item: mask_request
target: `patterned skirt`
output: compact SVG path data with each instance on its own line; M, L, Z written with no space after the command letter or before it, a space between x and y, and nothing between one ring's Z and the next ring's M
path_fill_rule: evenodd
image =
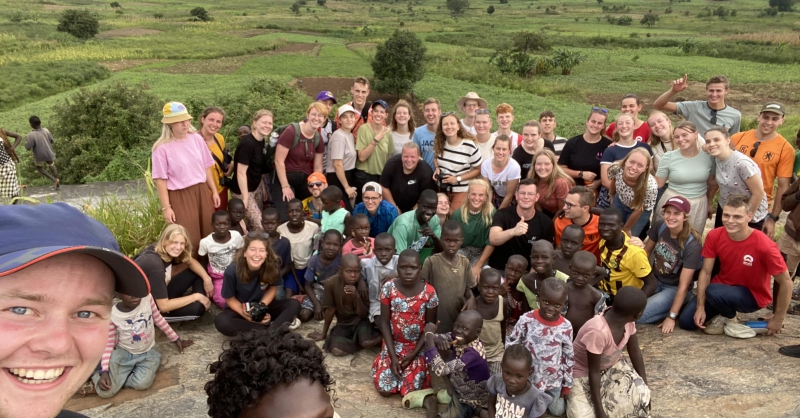
M422 353L413 359L406 368L401 370L401 379L396 378L391 370L391 362L385 342L384 342L381 351L375 359L372 368L372 375L375 387L378 391L387 393L400 394L404 397L407 393L423 389L431 388L431 378L428 372L428 366ZM402 359L413 351L415 343L410 343L395 341L395 349L398 361L402 361Z
M15 165L13 161L9 160L7 163L0 165L0 198L7 199L18 196L20 192Z
M627 359L623 358L607 370L601 372L600 382L603 407L609 418L631 418L650 417L650 390L641 378L632 367ZM568 398L567 411L567 418L594 418L595 414L591 396L588 377L574 378L574 384Z

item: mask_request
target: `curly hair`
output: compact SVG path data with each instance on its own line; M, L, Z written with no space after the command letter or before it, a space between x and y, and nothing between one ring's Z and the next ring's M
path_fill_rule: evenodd
M320 383L335 402L335 391L330 387L335 383L325 367L323 352L315 343L289 331L286 324L280 327L273 327L249 331L236 336L215 362L210 365L210 373L214 375L213 379L205 384L204 388L208 396L209 417L236 417L246 408L255 405L262 396L267 395L276 385L292 383L303 377Z

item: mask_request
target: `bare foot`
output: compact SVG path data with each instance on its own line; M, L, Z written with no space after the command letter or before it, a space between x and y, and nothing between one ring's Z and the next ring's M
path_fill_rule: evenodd
M330 352L335 356L345 356L349 354L339 349L334 347L335 348L331 348Z

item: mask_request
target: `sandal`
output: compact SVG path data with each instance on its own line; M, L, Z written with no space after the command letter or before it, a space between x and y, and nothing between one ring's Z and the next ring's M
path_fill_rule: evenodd
M78 394L82 397L84 397L88 395L96 394L96 389L92 380L90 379L84 383L78 391L77 394Z
M424 389L407 393L407 395L403 397L402 404L406 409L421 408L423 405L424 400L427 396L434 395L436 392L432 389Z
M797 289L792 292L792 297L790 297L794 300L800 300L800 289Z
M787 314L794 315L800 315L800 304L796 304L792 306L787 310Z
M800 345L795 345L791 346L785 346L778 349L779 353L783 355L796 358L800 358Z

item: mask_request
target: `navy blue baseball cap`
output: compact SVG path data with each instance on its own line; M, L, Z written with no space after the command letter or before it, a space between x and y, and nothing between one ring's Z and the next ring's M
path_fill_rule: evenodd
M144 297L151 292L146 275L131 259L120 253L117 241L105 226L65 203L30 206L22 205L0 206L0 234L2 241L0 248L0 278L21 270L38 262L58 255L70 253L80 253L94 256L109 266L115 274L115 288L118 292L136 297ZM65 279L80 280L65 277Z
M370 108L372 109L377 105L384 107L384 109L388 111L389 109L389 105L384 100L380 100L380 99L373 102Z

